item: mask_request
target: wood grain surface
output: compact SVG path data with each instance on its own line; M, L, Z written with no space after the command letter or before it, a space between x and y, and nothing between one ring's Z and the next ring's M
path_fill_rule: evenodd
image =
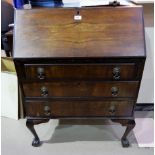
M132 63L109 63L106 64L81 64L63 65L65 64L59 65L50 64L46 65L38 64L39 65L26 64L25 67L25 74L27 79L39 79L39 75L38 70L39 69L41 68L43 71L44 79L42 80L57 79L65 80L74 79L81 79L85 78L90 79L112 80L115 80L115 75L114 69L118 68L119 69L119 73L118 74L120 78L117 80L125 80L132 79L132 80L136 78L136 64Z
M24 82L23 87L25 94L26 97L42 97L41 93L42 94L41 90L44 86L47 89L48 93L49 94L45 97L43 97L44 99L50 97L94 97L136 97L138 89L139 83L140 82L94 82L96 81L91 82L87 81L73 82L68 82L58 81L60 82L56 82L34 83L25 83ZM112 87L116 87L118 90L117 95L115 96L112 95Z
M16 10L15 21L14 53L14 58L28 58L49 57L53 58L68 57L132 57L136 56L145 57L145 49L143 29L143 10L141 6L136 6L132 7L128 7L98 7L78 8L80 9L72 8L40 8L29 10ZM82 21L75 21L74 18L78 11L82 17Z
M50 116L56 117L69 116L75 117L80 116L103 116L107 117L106 116L130 116L132 115L133 106L134 102L132 101L110 101L106 100L106 101L63 101L44 102L30 102L25 104L27 116L36 117L47 117L45 109L44 111L45 106L48 106L49 108ZM113 107L114 108L114 112L112 112L109 110Z

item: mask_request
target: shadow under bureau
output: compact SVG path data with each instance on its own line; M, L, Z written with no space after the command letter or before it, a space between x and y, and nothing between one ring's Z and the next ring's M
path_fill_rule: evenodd
M37 8L30 10L16 10L15 16L14 45L14 51L13 56L18 77L19 84L22 89L22 93L24 106L25 115L27 119L26 125L35 137L32 143L33 146L39 146L40 142L39 138L34 128L34 125L47 122L53 118L97 118L110 119L115 122L118 122L127 127L125 132L121 139L123 147L128 147L129 143L127 139L127 135L135 127L134 114L134 108L137 98L145 61L145 50L143 16L143 8L140 6L134 6L102 7L66 8ZM81 18L74 18L78 16Z

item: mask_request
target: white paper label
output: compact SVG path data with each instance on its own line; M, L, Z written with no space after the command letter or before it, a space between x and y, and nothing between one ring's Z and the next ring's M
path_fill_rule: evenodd
M74 18L74 20L82 20L82 16L80 15L75 15Z
M32 8L31 4L26 4L22 6L24 7L22 8L27 9L32 9Z

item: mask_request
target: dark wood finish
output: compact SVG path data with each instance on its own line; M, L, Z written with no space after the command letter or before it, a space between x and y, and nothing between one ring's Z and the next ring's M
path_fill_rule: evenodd
M14 49L13 55L18 77L19 83L21 87L27 120L27 126L34 136L33 146L37 146L41 143L34 129L34 125L46 121L51 118L96 118L100 117L106 119L111 119L128 127L127 128L121 140L123 147L128 147L129 143L126 137L135 125L134 118L134 109L142 76L145 60L145 50L143 16L143 8L140 6L134 6L104 7L67 8L38 8L30 10L16 10ZM81 21L74 21L74 15L77 14L77 10L82 17Z
M121 120L111 120L114 122L118 122L123 126L127 126L127 127L124 134L121 139L122 145L124 147L128 147L129 146L129 142L127 138L128 135L135 126L136 125L134 120L123 120L119 119Z
M135 78L136 70L136 64L132 63L114 63L112 64L108 63L106 64L86 64L88 65L80 64L57 65L51 64L46 65L38 64L34 65L30 64L26 64L25 67L25 72L26 78L31 79L36 79L45 80L50 78L55 79L63 79L64 81L64 78L69 79L73 78L80 79L86 78L88 79L92 79L96 78L104 80L130 80ZM118 68L119 69L118 74L115 72L116 68ZM43 69L41 71L43 72L39 73L39 69Z
M29 83L23 84L23 88L25 93L25 96L30 97L72 97L70 96L77 97L91 97L89 96L96 97L136 97L136 93L138 89L139 83L139 82L135 81L137 82L101 82L87 81L75 82L65 82L59 81L61 82L42 83ZM42 89L43 88L44 88L47 90L47 94L45 96ZM117 94L113 94L113 89L114 87L118 90L115 90Z
M71 57L135 57L133 56L145 57L145 50L143 26L142 6L135 6L133 7L129 6L127 7L115 7L117 8L109 7L94 7L78 8L79 13L82 17L82 21L78 22L74 20L74 17L77 13L77 9L71 8L50 8L42 9L22 10L16 10L15 42L14 53L14 58L21 58L50 57L54 58Z
M34 136L34 140L32 142L32 146L37 147L41 145L40 140L34 128L34 125L42 123L45 123L49 121L49 119L40 120L38 119L39 120L27 119L26 124L26 125L31 132Z
M41 102L28 102L25 104L26 108L27 116L34 117L56 117L56 118L64 116L65 117L73 116L74 117L91 117L98 116L111 117L109 116L115 117L113 116L121 117L125 116L128 117L132 116L134 101L128 101L124 100L120 101L107 101L109 100L103 101L78 101L74 100L76 101L61 101Z
M51 66L49 65L58 66L63 66L65 65L66 67L70 65L70 67L74 65L74 66L79 65L88 66L90 65L95 66L93 65L97 66L101 65L102 66L106 65L108 68L107 64L112 65L116 65L124 70L120 70L123 75L124 76L126 76L123 74L127 74L128 69L130 72L128 73L129 77L132 75L132 67L130 67L130 70L128 66L126 69L126 71L121 67L128 64L129 66L133 64L135 64L134 69L134 79L122 79L120 76L120 80L137 80L141 80L142 75L145 61L145 58L140 58L142 57L136 58L137 57L129 58L128 57L122 58L111 57L109 58L78 58L74 57L76 58L42 58L22 59L18 59L14 58L15 66L16 66L16 70L18 70L17 74L20 80L25 81L36 81L40 82L40 79L36 79L36 75L32 78L28 77L28 74L26 78L26 72L30 73L30 74L34 74L31 72L37 72L32 70L35 70L31 68L30 71L28 68L27 72L24 67L41 65L42 66ZM47 80L46 75L47 74L45 71L45 79L41 80L49 81L54 80L60 79L58 78L48 78ZM106 80L111 80L112 76L108 78L110 79L103 79ZM68 78L63 78L63 80L70 79ZM80 72L84 73L86 76L86 73L85 73L81 70ZM73 79L81 79L77 77ZM95 71L90 71L93 73L95 73ZM87 77L87 79L92 79L88 77ZM73 73L74 73L74 71L72 70ZM110 71L109 71L110 73L112 72ZM75 73L76 75L78 74L76 73ZM73 76L74 78L74 74L73 74ZM128 78L127 77L123 77L126 78ZM67 70L69 69L64 69ZM70 80L72 79L71 77Z

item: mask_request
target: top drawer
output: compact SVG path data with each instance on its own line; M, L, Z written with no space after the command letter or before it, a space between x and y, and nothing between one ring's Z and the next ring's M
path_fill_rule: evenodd
M125 63L121 64L119 63L117 64L64 64L60 65L52 64L48 64L44 65L40 64L25 64L25 74L27 79L38 79L42 80L51 79L62 79L62 77L64 81L65 77L67 79L94 79L115 80L131 80L135 78L136 76L136 65L133 63Z

